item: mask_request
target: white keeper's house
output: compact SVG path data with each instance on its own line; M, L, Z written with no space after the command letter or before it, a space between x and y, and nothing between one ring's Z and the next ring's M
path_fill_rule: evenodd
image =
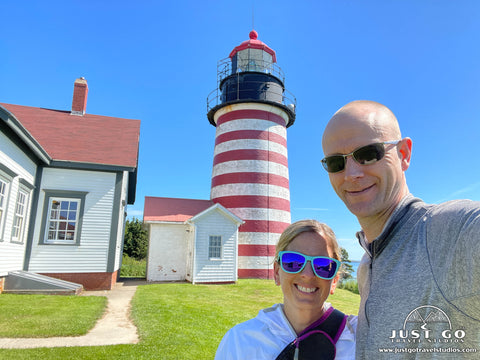
M72 110L66 111L0 103L0 291L7 290L10 276L21 274L39 274L80 284L86 289L111 289L116 282L121 264L126 206L135 202L140 126L141 121L87 114L86 109L88 86L85 78L75 80Z

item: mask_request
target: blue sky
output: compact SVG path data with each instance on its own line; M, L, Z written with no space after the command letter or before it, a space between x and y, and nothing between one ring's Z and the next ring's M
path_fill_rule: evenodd
M248 38L253 23L260 39L276 51L278 64L286 74L286 87L297 99L296 123L288 129L288 141L292 221L312 217L329 224L337 234L340 244L348 250L351 259L360 259L362 252L354 236L360 226L336 196L320 163L322 157L321 136L327 121L339 107L354 99L370 99L386 104L397 115L404 135L413 138L413 158L407 176L410 192L428 202L435 203L457 198L480 200L480 165L478 145L480 138L480 2L459 0L360 0L286 1L276 0L254 1L124 1L20 1L6 0L0 6L2 15L0 45L0 102L65 110L71 109L74 80L82 75L88 80L89 89L87 113L142 120L136 204L128 207L128 215L141 218L145 196L209 199L215 131L206 118L206 97L216 86L216 61L226 58L232 49Z

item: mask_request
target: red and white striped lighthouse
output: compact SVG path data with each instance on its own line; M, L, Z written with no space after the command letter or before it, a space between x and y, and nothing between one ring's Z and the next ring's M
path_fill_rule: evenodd
M248 40L235 47L227 59L219 61L217 69L218 88L211 93L207 100L208 116L210 123L216 127L216 132L211 191L211 200L219 203L243 219L245 223L239 228L238 251L238 277L243 278L273 278L273 269L272 264L276 244L281 233L291 223L288 162L286 128L292 125L295 119L296 98L286 95L283 72L277 65L275 52L265 44L257 39L258 33L252 29Z

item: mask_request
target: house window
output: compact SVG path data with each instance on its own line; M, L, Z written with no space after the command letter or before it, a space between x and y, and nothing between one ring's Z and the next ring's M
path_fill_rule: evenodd
M18 242L23 243L23 236L25 228L25 222L27 211L29 195L26 191L19 189L17 196L17 201L16 201L14 217L12 231L12 242Z
M79 245L80 241L84 207L85 207L86 192L69 191L59 190L44 190L45 194L45 199L43 212L41 233L44 234L40 239L40 244L47 245Z
M81 200L77 199L59 198L53 197L49 199L49 209L48 214L49 214L46 238L45 243L67 243L71 244L76 242L75 241L78 231L79 212L81 204Z
M222 244L221 236L210 236L209 239L209 258L212 259L219 259L221 258L221 254Z
M4 241L6 219L7 215L7 210L9 206L9 196L11 184L13 180L17 175L17 174L7 167L0 162L0 241Z
M4 219L5 210L6 206L7 198L6 199L7 189L7 182L0 178L0 236L2 233L3 225L5 220Z

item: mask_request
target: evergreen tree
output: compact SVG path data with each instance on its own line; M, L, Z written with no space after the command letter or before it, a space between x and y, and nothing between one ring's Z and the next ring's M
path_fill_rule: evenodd
M127 220L126 222L124 242L124 253L130 257L140 260L147 258L148 244L148 233L143 226L143 222L135 218L131 221Z
M353 266L352 267L351 262L349 259L349 255L346 249L340 247L341 251L341 257L342 265L340 273L340 277L339 281L341 282L345 280L350 279L352 278Z

